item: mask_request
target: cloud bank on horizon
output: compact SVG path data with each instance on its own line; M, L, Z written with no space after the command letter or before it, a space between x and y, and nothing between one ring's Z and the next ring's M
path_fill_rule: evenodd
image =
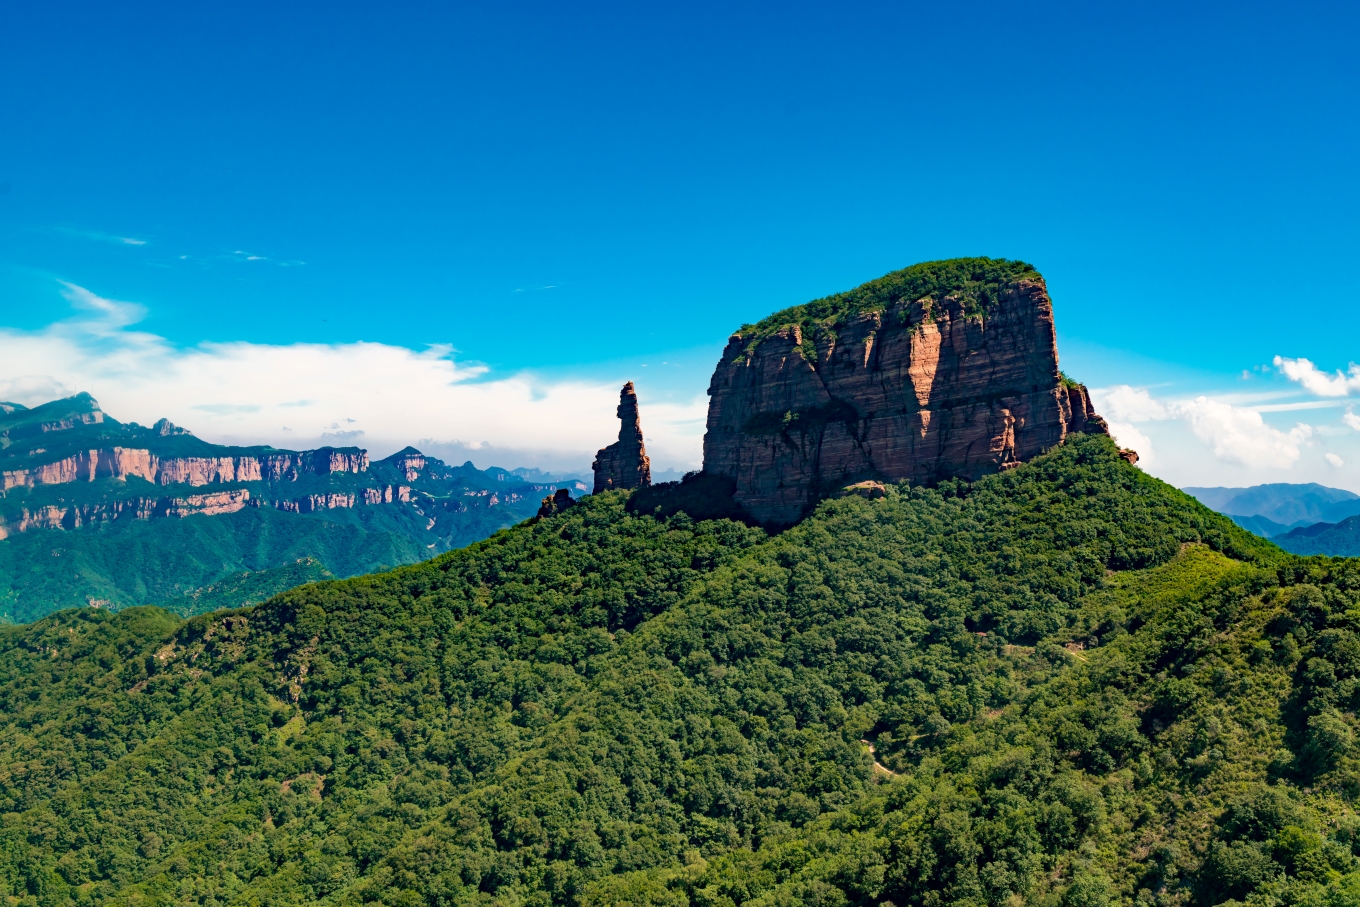
M146 313L139 304L105 298L75 284L63 283L63 292L78 314L33 332L0 327L0 399L31 406L87 390L113 418L149 424L164 416L210 442L268 444L295 449L323 444L363 446L379 457L412 443L434 456L468 456L480 466L539 466L552 469L587 469L595 451L616 439L618 390L627 375L613 381L543 380L527 371L498 377L482 366L457 362L452 346L434 346L422 351L380 343L316 344L203 343L184 350L153 333L134 329ZM707 401L703 394L683 403L648 399L644 381L638 386L648 449L658 468L690 469L699 467Z
M1360 461L1360 416L1349 409L1339 414L1334 411L1353 390L1360 392L1359 369L1352 364L1349 375L1339 371L1333 376L1321 372L1308 360L1276 356L1273 361L1280 374L1309 394L1325 399L1276 401L1293 393L1227 394L1158 397L1148 388L1125 384L1092 389L1093 400L1119 443L1139 451L1141 466L1176 485L1240 485L1273 482L1316 482L1355 489L1360 481L1348 464ZM1278 425L1267 420L1268 415L1311 412L1310 420Z
M417 350L381 343L316 344L204 343L185 349L135 326L146 316L142 305L103 297L75 284L62 283L62 291L77 313L33 332L0 327L0 399L33 405L81 391L90 391L114 418L148 424L164 416L209 441L300 448L327 444L364 446L380 457L410 443L446 460L473 459L478 465L527 466L561 470L586 468L595 451L616 438L617 389L628 374L607 381L572 378L548 380L526 371L500 376L479 365L459 362L448 344ZM1328 374L1306 358L1274 357L1274 368L1293 388L1285 392L1157 394L1149 387L1123 383L1091 391L1118 442L1139 452L1143 469L1176 485L1229 485L1312 481L1360 490L1360 415L1347 405L1347 397L1360 395L1360 365ZM657 471L700 467L707 399L701 389L687 400L648 399L645 379L639 385L646 442Z

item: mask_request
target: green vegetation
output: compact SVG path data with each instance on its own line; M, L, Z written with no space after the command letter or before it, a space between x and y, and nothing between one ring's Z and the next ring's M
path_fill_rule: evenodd
M948 295L960 300L967 315L979 315L985 312L1007 284L1026 278L1040 278L1037 270L1027 263L1002 259L960 258L918 264L891 273L851 290L779 311L752 325L744 325L739 331L747 341L746 351L782 329L796 324L802 328L807 361L816 362L813 350L816 339L826 333L833 334L849 320L863 313L884 311L900 301L909 303L926 298L938 302Z
M419 561L428 554L414 541L392 531L370 531L321 518L252 508L230 514L144 521L122 521L70 531L33 529L0 542L0 617L15 622L29 622L61 608L95 605L112 609L179 598L243 572L254 572L292 565L300 558L315 559L334 575L349 576Z
M314 557L302 557L291 564L252 572L248 571L235 574L182 596L161 601L158 605L171 613L186 617L218 610L240 608L261 603L279 593L301 585L337 578Z
M978 481L828 500L801 524L775 537L731 520L694 521L685 511L628 513L626 493L607 493L414 567L294 589L252 609L179 620L156 608L65 611L30 626L0 628L0 894L15 904L72 904L791 905L1228 904L1360 904L1356 712L1360 697L1360 564L1289 556L1122 461L1107 437L1080 437L1020 468Z
M1288 551L1302 555L1319 555L1353 557L1360 556L1360 516L1352 516L1333 524L1323 523L1298 528L1271 538L1274 543Z

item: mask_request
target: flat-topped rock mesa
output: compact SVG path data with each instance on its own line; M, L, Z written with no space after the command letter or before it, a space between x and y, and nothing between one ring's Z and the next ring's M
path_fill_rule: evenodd
M891 274L851 291L779 312L732 335L711 378L703 472L735 481L734 500L764 524L791 525L827 493L866 480L925 482L954 476L972 479L1017 465L1079 432L1107 432L1084 387L1065 378L1059 370L1052 306L1043 278L1028 263L980 258L924 263Z
M592 467L594 474L594 493L617 489L631 489L650 486L650 461L646 453L638 412L637 399L633 383L629 381L622 387L617 414L621 424L618 441L598 451Z

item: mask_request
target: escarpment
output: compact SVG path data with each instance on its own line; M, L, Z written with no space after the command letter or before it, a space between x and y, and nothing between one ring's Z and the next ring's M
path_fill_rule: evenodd
M629 381L622 387L617 414L621 422L620 433L616 442L598 451L592 467L594 474L594 493L617 489L633 489L650 485L650 461L646 453L640 423L636 394L633 383Z
M221 483L296 480L305 474L322 476L340 472L364 472L369 467L367 453L361 450L341 450L326 448L301 452L281 452L255 456L161 457L146 449L114 447L107 449L82 450L56 461L0 472L0 491L16 487L95 481L101 478L139 478L157 485L186 484L196 486Z
M108 418L91 395L81 394L31 409L7 402L0 412L0 540L33 529L69 530L106 524L200 515L219 516L253 508L303 515L332 515L337 519L400 526L423 539L426 549L447 547L467 536L468 526L496 524L530 516L543 491L554 492L559 484L534 484L507 472L483 473L469 463L453 468L410 447L372 464L366 450L329 447L295 452L267 447L230 447L208 443L163 418L149 428Z
M1062 442L1072 432L1106 432L1085 388L1066 379L1059 370L1052 306L1043 278L1027 264L973 258L917 265L840 295L781 312L732 335L711 378L703 472L735 481L734 499L757 519L771 525L794 523L824 494L864 480L931 481L949 477L975 478L1016 465Z

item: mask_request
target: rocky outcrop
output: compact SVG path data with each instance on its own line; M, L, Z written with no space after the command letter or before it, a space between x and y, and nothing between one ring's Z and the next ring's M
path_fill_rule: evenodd
M287 500L275 501L272 505L278 510L303 514L311 513L322 510L341 508L354 508L356 501L356 495L351 493L328 493L308 495L295 500ZM365 496L361 495L357 500L362 504L367 503Z
M236 512L254 504L248 489L233 489L203 494L165 497L134 497L88 504L72 505L49 505L22 509L20 519L9 523L0 522L0 539L31 529L56 529L73 530L84 526L121 519L146 520L159 517L185 517L198 514L218 515Z
M617 489L632 489L651 485L650 462L645 450L638 412L637 398L632 381L623 386L617 411L621 424L618 441L598 451L596 459L592 465L594 472L594 493Z
M1105 423L1092 409L1086 388L1070 383L1059 373L1052 307L1043 280L1037 276L1005 283L983 308L953 296L889 300L878 310L848 315L840 324L807 337L797 322L762 336L733 334L711 380L703 471L735 480L735 500L761 522L780 526L796 522L822 495L865 480L928 481L953 476L971 479L1014 466L1063 441L1072 432L1106 432Z
M552 495L543 498L537 517L546 518L565 511L577 503L571 498L569 490L565 488L556 490Z
M289 452L259 456L187 457L162 459L146 449L114 447L110 449L82 451L48 464L0 473L0 491L18 487L94 481L101 478L121 478L136 477L160 485L185 484L192 486L238 482L295 480L304 474L325 475L344 472L365 472L369 464L367 453L361 450L323 448L315 451Z
M361 499L364 504L373 505L396 502L403 503L409 502L411 489L406 486L387 485L377 488L362 489Z
M390 461L394 468L402 472L408 481L416 481L419 477L421 472L426 466L426 460L423 454L411 447L407 447L392 457Z

